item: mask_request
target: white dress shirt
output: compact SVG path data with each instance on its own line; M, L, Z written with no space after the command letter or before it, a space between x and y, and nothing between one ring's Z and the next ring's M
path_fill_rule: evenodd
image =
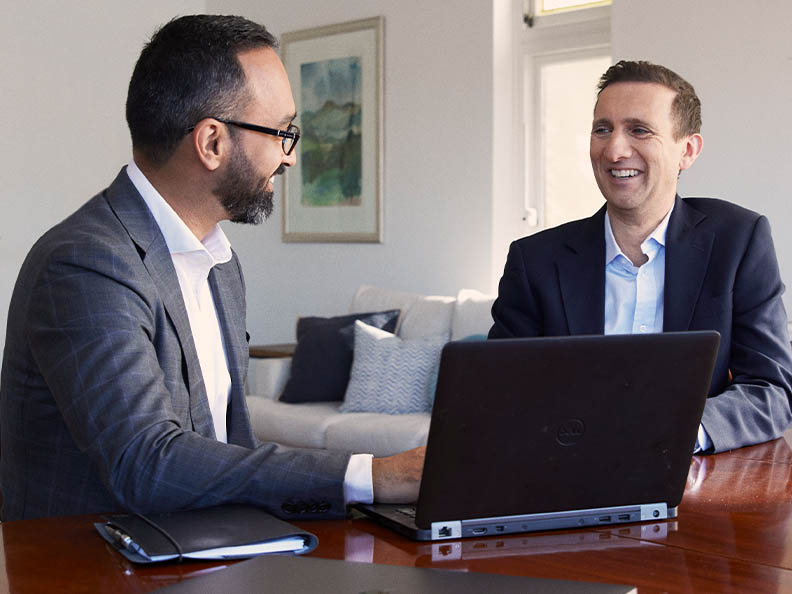
M220 325L208 280L209 273L214 265L230 261L232 255L229 241L219 226L215 227L200 241L148 180L133 160L127 167L127 174L146 203L161 231L170 252L181 290L209 402L216 437L219 441L227 442L227 431L226 416L231 387L231 382Z
M673 206L656 228L641 244L641 250L649 259L638 268L625 256L615 240L607 211L605 217L605 334L659 333L663 331L665 259L665 246L667 229ZM700 424L698 434L696 452L711 447L711 441L704 428Z
M231 383L226 354L218 317L208 281L209 272L214 265L227 262L232 258L230 243L218 224L200 241L153 186L132 160L127 167L127 174L149 208L162 233L172 257L187 312L211 411L216 436L219 441L227 442L227 410L231 387ZM351 457L346 471L344 483L344 496L347 503L354 502L369 503L373 501L372 466L372 454L356 454Z

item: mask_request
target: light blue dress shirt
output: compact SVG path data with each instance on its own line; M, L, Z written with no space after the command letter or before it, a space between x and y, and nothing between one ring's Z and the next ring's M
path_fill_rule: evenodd
M663 331L665 260L665 248L667 228L673 207L656 228L641 244L641 250L648 258L647 262L637 267L625 256L614 238L608 214L605 214L605 301L604 331L606 335L613 334L656 333ZM711 446L711 441L703 428L700 424L695 452L706 449Z

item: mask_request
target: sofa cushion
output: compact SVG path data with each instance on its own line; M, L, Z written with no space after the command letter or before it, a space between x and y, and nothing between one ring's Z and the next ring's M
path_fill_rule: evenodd
M369 453L377 457L389 456L422 445L426 445L430 422L430 414L387 415L372 413L346 413L336 415L331 424L327 427L325 445L326 449L344 450L356 453Z
M246 400L254 433L258 439L269 442L275 442L283 445L299 447L325 448L327 429L335 417L340 416L337 411L340 403L334 402L305 403L298 405L291 404L249 395Z
M457 295L452 321L451 340L460 340L472 336L487 335L493 323L491 309L496 296L492 294L486 294L474 289L461 289Z
M450 333L455 301L455 297L445 296L429 296L416 293L399 291L366 285L361 285L354 295L351 308L351 312L372 311L387 309L400 309L401 313L395 333L402 338L409 339L426 336L434 336Z
M388 331L394 331L400 312L397 308L386 311L353 314L328 318L320 317L304 317L299 319L297 325L297 344L292 359L290 377L280 398L284 402L297 403L304 402L339 401L343 399L349 378L354 346L354 324L356 320L363 320L368 325Z
M339 410L343 412L374 412L392 414L402 414L426 412L431 410L442 348L448 340L448 334L416 338L409 340L398 337L391 333L370 326L360 321L356 321L354 355L350 377L343 403Z

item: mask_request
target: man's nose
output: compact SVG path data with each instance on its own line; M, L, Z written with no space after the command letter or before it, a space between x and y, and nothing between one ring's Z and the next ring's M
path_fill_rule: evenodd
M284 155L282 162L283 166L289 167L293 166L296 162L297 158L296 154L297 152L297 147L295 147L289 155Z
M632 147L629 139L625 134L614 131L607 140L604 153L607 159L613 162L630 157L632 153Z

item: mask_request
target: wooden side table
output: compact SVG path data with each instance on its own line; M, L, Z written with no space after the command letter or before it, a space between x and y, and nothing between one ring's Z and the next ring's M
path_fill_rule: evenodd
M251 358L265 359L290 357L294 354L296 343L278 343L280 344L257 345L251 345L249 348L249 353Z

